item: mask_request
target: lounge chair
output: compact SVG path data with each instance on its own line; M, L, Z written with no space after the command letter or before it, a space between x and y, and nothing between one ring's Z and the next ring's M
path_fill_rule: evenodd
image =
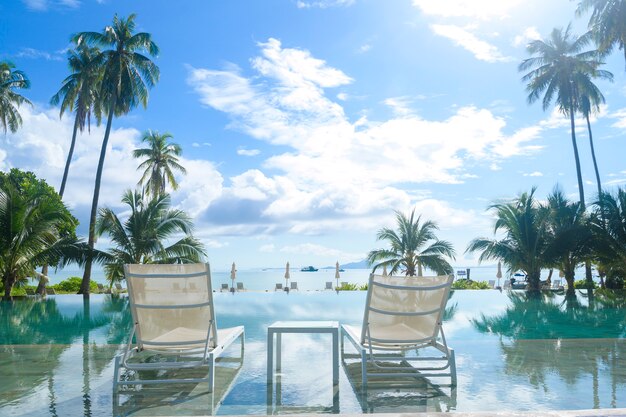
M124 289L120 283L115 283L114 286L115 284L116 291L117 293L121 293L125 290Z
M325 290L332 290L332 282L326 282L325 285Z
M276 283L275 290L276 291L282 291L283 289L282 283Z
M456 369L454 351L447 346L442 326L442 320L451 284L455 276L420 277L384 276L371 274L369 281L362 328L348 325L342 325L342 362L348 357L361 359L361 369L362 387L366 390L368 377L450 377L452 386L456 386ZM359 355L347 355L344 351L343 337L346 337L357 350ZM414 351L423 348L436 349L444 355L426 356ZM409 361L418 361L415 366L411 366ZM409 352L416 353L408 357Z
M505 281L504 279L503 285L503 289L511 289L511 283L510 279L506 279Z
M562 289L561 280L559 279L555 279L552 283L552 289L556 289L557 290Z
M101 294L110 294L111 292L112 291L108 288L104 287L104 285L100 283L97 283L98 291Z
M495 288L495 280L490 280L489 279L488 284L491 289Z
M244 348L244 327L240 326L217 330L211 284L210 268L208 264L144 264L144 265L124 265L131 312L134 325L129 336L128 343L124 353L116 357L114 375L114 389L119 385L135 385L167 383L191 383L208 382L209 389L212 393L214 387L215 361L237 338L241 338L241 355ZM208 367L208 374L206 378L146 379L131 380L127 378L120 380L120 368L136 371L147 371L176 370L200 367ZM188 289L186 293L172 295L172 287L177 282ZM160 372L151 374L162 376Z
M297 282L291 282L290 285L290 290L298 290L298 286Z
M229 287L227 283L222 283L221 285L220 292L227 291L227 292L229 291Z
M244 286L245 285L241 282L237 282L237 291L245 291Z
M56 292L54 288L50 287L46 287L46 294L49 295L56 295Z

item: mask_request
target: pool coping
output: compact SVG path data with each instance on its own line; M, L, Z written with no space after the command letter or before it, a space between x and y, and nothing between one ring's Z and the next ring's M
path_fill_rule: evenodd
M405 413L394 413L350 414L332 414L342 417L602 417L607 416L622 417L626 417L626 408L617 408L613 409L594 409L572 410L550 410L528 411L504 411L450 412L427 412ZM281 414L282 417L320 417L320 414ZM251 417L248 415L230 415L227 417ZM256 417L271 417L262 415Z

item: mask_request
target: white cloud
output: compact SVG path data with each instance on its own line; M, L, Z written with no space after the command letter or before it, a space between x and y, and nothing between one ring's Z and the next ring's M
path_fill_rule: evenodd
M400 97L393 97L385 99L383 103L388 106L393 110L396 115L400 117L410 115L414 112L410 107L412 103L412 99L406 96L402 96Z
M63 51L59 51L54 53L50 53L45 51L38 50L33 48L22 48L15 56L19 58L42 59L52 61L59 61L63 59L62 55Z
M333 7L347 7L353 5L355 2L355 0L314 0L312 1L298 0L296 4L298 8L319 8L323 9Z
M538 171L533 171L535 172L528 173L524 173L523 176L528 177L543 177L543 173L542 173Z
M476 59L492 63L497 62L503 62L512 61L511 57L503 56L497 47L487 42L480 39L475 35L464 28L453 25L446 25L434 24L430 26L436 34L452 40L458 46L460 46L472 53Z
M280 252L295 254L311 255L333 257L340 259L361 259L364 254L347 253L343 251L321 245L308 243L289 246L285 246L280 249Z
M73 8L79 7L81 3L80 0L55 0L57 1L49 0L22 0L26 5L29 9L39 11L45 11L51 7L58 6Z
M300 49L283 48L278 40L260 43L261 55L251 60L257 74L249 78L242 76L240 69L233 66L223 70L189 68L188 81L203 103L231 116L230 128L244 131L252 137L270 144L286 146L287 150L268 156L260 167L232 177L207 215L214 219L226 216L220 227L234 234L252 230L275 233L281 231L312 235L345 228L349 225L365 230L373 229L379 218L400 207L408 208L425 197L408 190L417 184L432 183L459 183L476 177L469 170L478 165L491 166L513 156L536 152L540 147L532 143L539 137L541 127L522 128L511 134L505 133L506 119L495 115L489 110L471 106L459 107L448 118L431 121L410 113L407 107L412 98L402 97L385 101L396 108L396 116L380 121L370 120L364 116L351 123L340 105L330 99L325 90L351 82L350 77ZM447 224L452 217L471 223L461 212L444 219ZM228 223L235 212L241 221Z
M524 46L524 47L534 40L541 40L542 38L538 31L536 27L527 27L521 35L516 35L513 41L513 46L517 47Z
M338 93L336 97L340 100L342 101L346 101L348 99L348 95L345 93Z
M368 52L371 48L371 45L366 43L366 44L361 45L358 50L359 53L364 53Z
M510 17L512 11L519 5L523 4L523 0L448 0L444 1L436 0L413 0L413 5L421 9L424 14L445 17L464 17L477 18L483 20L501 19Z
M250 149L240 148L237 150L237 154L243 156L256 156L260 154L260 150L256 149Z

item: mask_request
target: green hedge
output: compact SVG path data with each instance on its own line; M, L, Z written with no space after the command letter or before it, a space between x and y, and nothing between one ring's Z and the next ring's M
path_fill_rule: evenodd
M588 284L586 280L578 280L574 282L574 288L577 289L586 289L590 288L593 289L597 288L597 284L594 282Z
M460 279L453 282L451 288L454 289L472 290L493 289L487 282L481 281L474 281L467 279Z

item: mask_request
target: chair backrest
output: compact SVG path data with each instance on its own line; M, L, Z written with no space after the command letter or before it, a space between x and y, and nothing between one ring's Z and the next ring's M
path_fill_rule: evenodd
M291 289L298 289L298 287L297 282L293 282L293 281L290 283Z
M374 345L416 344L429 342L437 338L444 310L447 302L450 289L454 276L415 277L409 276L386 276L370 274L361 338L361 343L370 342Z
M123 289L123 288L120 283L115 283L115 286L118 291L122 291Z
M495 280L490 280L489 279L488 284L490 288L494 288L495 286Z
M281 290L282 288L282 283L276 283L275 291L276 290Z
M325 289L332 289L332 282L326 282L325 285Z
M561 284L561 280L559 279L555 279L553 282L553 287L555 288L559 288Z
M244 286L242 282L238 282L237 285L237 289L240 290L244 289Z
M222 283L221 285L221 289L228 289L228 284L226 283Z
M139 349L144 346L158 348L199 344L204 343L210 335L209 347L214 348L217 344L217 331L212 293L210 269L209 264L131 264L124 267L133 321L136 325L136 338ZM162 342L155 339L181 328L206 332L204 339L180 340ZM173 295L174 284L178 284L184 290Z

